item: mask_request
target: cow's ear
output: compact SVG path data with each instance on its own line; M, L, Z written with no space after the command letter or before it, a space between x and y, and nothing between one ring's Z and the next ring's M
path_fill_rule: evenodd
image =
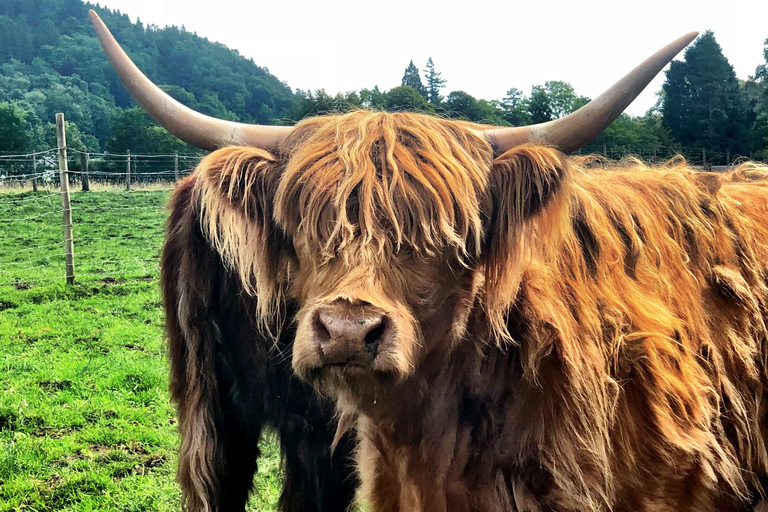
M560 152L549 147L527 144L509 150L494 160L489 181L489 193L491 204L491 211L484 244L485 286L487 304L493 329L501 338L507 338L508 334L504 325L506 314L517 293L524 268L534 258L543 255L560 237L568 224L568 198L570 190L570 176L566 157Z
M200 163L196 171L198 177L195 188L195 203L200 209L199 215L204 235L230 269L238 274L245 291L258 297L258 315L264 326L278 309L281 302L291 245L287 236L273 221L273 201L282 166L272 154L260 149L248 147L228 147L211 153Z

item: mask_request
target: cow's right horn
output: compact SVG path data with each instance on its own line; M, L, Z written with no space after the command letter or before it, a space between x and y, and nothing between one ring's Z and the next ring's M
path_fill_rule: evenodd
M642 63L602 94L576 111L562 118L536 125L513 127L499 127L485 130L485 134L494 148L494 152L498 155L521 144L532 142L554 146L566 153L577 150L589 143L614 121L660 71L684 48L697 37L698 32L692 32L681 37L664 47Z
M125 53L95 11L89 10L89 16L109 60L123 83L135 100L155 121L181 140L202 149L213 150L230 145L240 145L271 149L276 146L289 135L293 127L255 125L238 123L214 118L195 111L181 104L159 88L142 73Z

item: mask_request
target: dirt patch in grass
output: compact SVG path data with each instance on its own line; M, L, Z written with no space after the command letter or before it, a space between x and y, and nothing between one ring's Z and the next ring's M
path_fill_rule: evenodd
M114 277L110 276L106 276L99 280L101 282L108 286L112 286L116 284L120 284L125 283L125 279L118 279Z
M0 311L4 311L5 310L18 308L18 304L9 301L1 300L0 301Z
M30 434L33 436L40 438L59 439L65 436L73 433L81 429L74 427L60 428L48 427L44 427Z
M73 385L73 382L65 379L60 381L48 380L40 381L39 386L43 389L54 392L59 391L71 389Z
M31 288L31 284L21 279L14 279L13 284L16 289L21 291L25 290L29 290Z
M12 409L7 407L3 408L0 408L0 431L4 430L26 432L35 431L43 427L45 421L37 415L30 415L20 414Z
M143 476L150 470L161 467L168 461L168 457L162 453L152 453L139 443L132 442L127 444L112 445L92 444L90 448L90 453L86 456L98 465L109 466L109 472L113 478L123 478L132 474Z

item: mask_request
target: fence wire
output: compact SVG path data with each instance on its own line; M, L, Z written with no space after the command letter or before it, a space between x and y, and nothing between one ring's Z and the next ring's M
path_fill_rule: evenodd
M82 284L90 282L119 283L128 279L154 279L158 274L159 254L164 236L165 207L168 196L178 180L191 173L201 157L192 155L131 155L110 153L86 154L69 149L68 158L75 269L75 281ZM11 287L23 290L46 284L65 282L65 258L62 225L62 202L57 154L54 149L25 155L0 155L0 289ZM90 191L82 191L85 185Z

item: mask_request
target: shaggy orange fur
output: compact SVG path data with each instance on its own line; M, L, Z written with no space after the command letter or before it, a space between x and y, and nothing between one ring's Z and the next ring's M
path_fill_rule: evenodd
M299 301L293 359L296 372L336 399L341 414L356 421L363 495L373 511L716 511L747 510L765 497L768 474L765 401L768 295L768 168L749 163L725 175L692 172L681 159L653 169L635 160L614 164L574 157L569 159L551 148L526 145L493 159L491 148L472 125L412 114L360 112L305 120L274 155L247 148L228 148L211 154L198 168L197 195L207 236L260 302L254 315L266 324L287 296ZM339 300L366 302L390 316L395 327L394 342L381 348L369 371L320 367L314 358L310 320L317 305Z

